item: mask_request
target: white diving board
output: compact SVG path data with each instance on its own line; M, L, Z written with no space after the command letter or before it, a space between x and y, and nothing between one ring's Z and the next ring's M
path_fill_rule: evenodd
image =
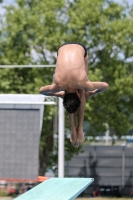
M14 199L15 200L74 200L77 196L78 198L79 194L83 192L94 180L93 178L48 178L50 179L46 180L32 189L26 192L20 196Z

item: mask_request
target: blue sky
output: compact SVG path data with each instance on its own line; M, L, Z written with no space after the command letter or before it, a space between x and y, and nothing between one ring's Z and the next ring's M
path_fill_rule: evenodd
M5 0L3 1L9 4L15 1L16 0ZM120 2L121 4L122 0L115 0L113 1ZM133 3L133 0L128 0L129 3Z
M3 0L4 4L8 5L14 3L16 1L14 0ZM133 4L133 0L126 0L129 4ZM122 0L114 0L115 2L122 3L124 1Z
M133 4L133 0L126 0L129 4ZM115 2L122 3L123 0L114 0Z
M4 0L3 2L7 4L10 4L16 1L14 0ZM123 0L113 0L116 2L122 3ZM130 3L128 4L133 4L133 0L126 0Z
M15 2L15 0L3 0L2 6L0 6L0 13L3 14L4 14L4 9L2 7L3 5L7 5L11 4ZM133 0L126 0L130 5L133 4ZM114 2L122 3L124 0L114 0Z

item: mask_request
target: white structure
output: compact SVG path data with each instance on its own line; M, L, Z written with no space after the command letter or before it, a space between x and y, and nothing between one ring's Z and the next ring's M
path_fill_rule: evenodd
M0 158L1 162L0 163L0 179L5 179L36 180L38 176L39 164L39 146L42 127L42 123L45 97L43 95L17 94L0 94L0 153L1 151ZM49 102L54 104L56 102Z
M58 150L58 177L62 178L63 176L64 178L64 109L62 104L62 100L60 98L59 101L59 113L58 111L59 119L59 126L57 127L59 127L58 131L59 129L58 136L59 136L58 139L58 145L59 143ZM55 67L55 65L0 65L0 68L40 68L51 67ZM5 103L7 103L6 100ZM37 101L36 104L38 104ZM43 103L46 104L46 102ZM15 104L17 103L16 101ZM20 103L22 102L17 102Z

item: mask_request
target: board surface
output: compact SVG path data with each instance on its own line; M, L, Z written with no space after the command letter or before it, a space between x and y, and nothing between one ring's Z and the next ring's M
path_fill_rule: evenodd
M20 196L14 199L15 200L54 200L72 200L74 199L90 185L94 180L93 178L49 178L49 179L38 185L32 189L28 191Z

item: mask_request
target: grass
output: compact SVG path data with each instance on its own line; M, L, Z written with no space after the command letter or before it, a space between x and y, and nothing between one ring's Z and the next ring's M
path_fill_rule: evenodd
M5 190L0 189L0 197L3 197L8 196L8 192L9 191Z

